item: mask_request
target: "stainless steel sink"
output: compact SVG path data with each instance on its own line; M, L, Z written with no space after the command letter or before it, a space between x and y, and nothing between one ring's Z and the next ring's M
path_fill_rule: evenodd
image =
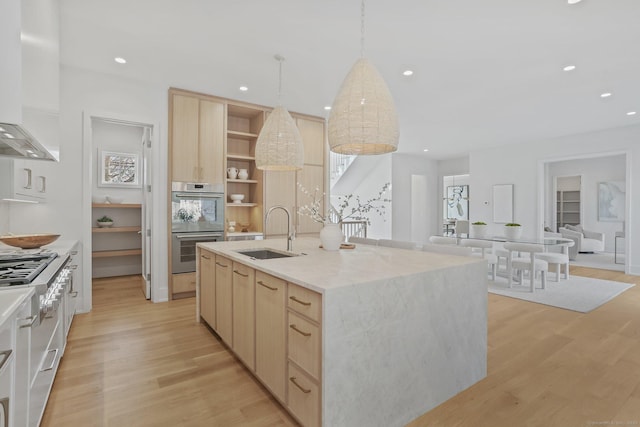
M235 251L237 252L255 259L265 260L268 259L284 258L297 256L297 254L287 252L264 248L259 249L241 250Z

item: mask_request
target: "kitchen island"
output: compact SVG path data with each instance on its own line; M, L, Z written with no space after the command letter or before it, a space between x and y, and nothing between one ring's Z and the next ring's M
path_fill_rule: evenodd
M294 252L300 256L263 260L251 258L236 251L254 248L272 248L282 251L287 247L285 239L206 243L198 244L197 320L205 315L199 310L216 298L216 315L207 322L239 358L291 413L305 425L344 426L402 426L480 380L486 376L487 328L487 263L481 259L365 245L333 252L319 249L319 239L305 238L294 241ZM260 333L266 323L262 318L253 316L262 306L262 292L276 291L278 282L286 283L283 300L287 304L282 315L286 323L270 322L268 326L280 339L263 340ZM252 296L247 303L237 307L235 292L232 309L242 309L242 317L232 322L232 335L225 334L224 305L219 304L225 293L223 283L228 275L233 293L250 280ZM281 342L284 349L282 390L261 368L261 343ZM314 350L318 352L318 363L307 363ZM318 315L308 311L317 300ZM313 333L318 333L318 343L312 344ZM245 350L253 344L255 353ZM216 262L212 268L202 263ZM229 267L228 274L219 270ZM311 397L318 393L317 401Z

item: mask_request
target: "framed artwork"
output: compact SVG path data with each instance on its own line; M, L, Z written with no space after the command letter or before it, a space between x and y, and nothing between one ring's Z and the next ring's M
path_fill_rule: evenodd
M141 188L140 177L140 172L139 155L136 153L128 153L105 151L100 151L99 156L99 175L98 186L105 187Z
M448 219L452 219L469 220L469 185L460 185L458 186L447 186L447 196L445 201L446 205L446 214Z
M611 222L620 222L624 221L625 213L625 181L611 181L609 182L602 182L598 184L598 221Z
M513 222L513 184L499 184L493 186L493 222L495 223L504 224Z

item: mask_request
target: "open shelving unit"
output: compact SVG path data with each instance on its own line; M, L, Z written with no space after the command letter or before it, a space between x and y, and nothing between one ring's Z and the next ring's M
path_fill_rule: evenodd
M244 203L234 203L228 200L226 204L225 219L229 221L235 221L239 223L251 224L248 231L263 233L263 208L264 198L263 183L264 177L263 172L256 167L255 160L255 147L259 133L264 123L265 113L263 109L241 105L227 104L227 124L225 152L226 165L225 169L233 167L240 169L246 169L248 173L248 179L232 179L225 176L225 193L228 198L230 194L245 194Z
M92 233L96 235L92 244L93 248L92 255L93 259L105 258L142 256L141 241L141 204L126 203L128 204L92 203L93 217L93 222L95 225L95 220L109 211L108 216L113 216L116 224L123 222L126 225L119 225L111 227L92 227ZM134 239L126 236L134 233L140 235ZM122 243L116 236L122 234L124 238ZM107 236L114 236L109 238L107 243L102 241ZM117 246L117 249L106 249L105 247ZM98 236L106 236L99 239ZM113 242L117 240L117 244Z

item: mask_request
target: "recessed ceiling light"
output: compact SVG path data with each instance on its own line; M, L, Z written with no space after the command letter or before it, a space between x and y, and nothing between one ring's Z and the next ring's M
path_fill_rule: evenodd
M332 107L330 106L326 106L325 105L324 110L331 110Z
M636 112L634 111L630 111L626 113L626 115L631 116L636 115Z
M568 65L563 68L564 71L572 71L576 69L576 66L574 65Z
M429 149L425 149L422 151L427 152L429 151Z
M116 60L114 61L120 64L125 64L127 62L126 59L125 59L121 57L117 57L113 59Z
M608 92L604 92L606 93L602 93L600 96L603 98L606 98L612 96L612 93Z
M576 4L580 2L582 0L568 0L568 4Z
M411 70L405 70L403 73L404 76L409 76L413 75L414 72Z
M244 86L240 86L239 89L239 90L244 92L248 91L248 87Z

